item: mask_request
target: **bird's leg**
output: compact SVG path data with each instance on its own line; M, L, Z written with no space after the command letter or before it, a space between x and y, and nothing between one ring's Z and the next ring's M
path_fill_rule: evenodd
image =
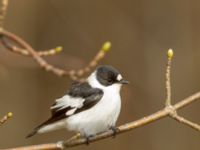
M89 141L90 140L89 137L90 136L86 137L86 145L89 145L90 144Z
M86 145L89 145L90 143L90 138L94 136L92 135L88 135L90 136L85 135L86 141Z
M110 128L113 132L113 138L115 138L117 133L119 130L117 127L113 126L110 127Z

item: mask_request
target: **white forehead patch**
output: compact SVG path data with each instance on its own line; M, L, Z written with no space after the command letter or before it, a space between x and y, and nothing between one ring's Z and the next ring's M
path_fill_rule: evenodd
M122 76L119 74L117 77L118 82L119 81L122 80Z

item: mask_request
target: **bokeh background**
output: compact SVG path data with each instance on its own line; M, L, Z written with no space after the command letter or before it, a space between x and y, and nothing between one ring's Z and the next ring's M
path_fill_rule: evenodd
M196 0L122 0L27 0L12 0L9 5L6 19L4 24L6 29L13 32L22 37L32 45L36 50L44 50L60 45L64 47L64 51L60 54L47 58L48 62L57 66L68 69L73 68L77 69L86 65L98 51L104 41L110 40L112 43L112 49L102 61L100 64L108 64L112 65L120 70L125 78L131 82L131 84L123 88L121 92L123 97L121 114L119 118L118 125L135 120L152 113L160 109L164 106L165 96L165 78L166 52L168 48L173 48L175 52L172 69L172 91L174 103L200 90L200 1ZM56 98L58 98L65 94L70 84L70 80L66 77L61 78L51 73L48 73L40 69L33 59L15 54L0 47L0 116L2 116L11 110L15 116L0 128L0 148L6 148L18 146L51 142L67 139L74 134L63 130L40 135L25 140L25 136L37 125L42 122L50 116L49 108ZM123 149L130 150L134 149L147 150L178 150L199 149L200 141L200 133L169 118L166 118L153 123L118 136L114 139L107 139L90 145L73 148L75 150L93 150L112 149L119 150ZM199 111L200 101L192 104L183 109L178 113L195 122L200 123Z

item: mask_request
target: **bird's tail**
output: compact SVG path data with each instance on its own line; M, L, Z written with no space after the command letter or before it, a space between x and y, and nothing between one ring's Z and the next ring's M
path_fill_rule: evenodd
M27 135L26 138L32 137L33 136L38 133L43 133L59 129L65 126L65 122L63 121L59 121L52 123L52 118L49 119L35 128L32 132Z
M28 138L29 138L40 132L40 131L46 124L48 120L38 126L31 132L25 137Z
M37 135L37 130L34 129L33 131L26 136L26 138L29 138L35 135L36 133Z

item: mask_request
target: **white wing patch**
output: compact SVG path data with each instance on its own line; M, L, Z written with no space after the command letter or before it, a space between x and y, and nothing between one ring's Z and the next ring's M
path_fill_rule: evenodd
M73 114L74 114L74 113L77 109L78 108L74 108L66 112L66 115L69 116Z
M68 107L72 107L72 109L66 112L66 115L71 115L75 112L77 108L79 108L83 107L83 105L84 99L82 98L75 98L68 95L63 96L62 98L56 99L56 103L55 105L51 107L51 109L55 109L60 110Z

